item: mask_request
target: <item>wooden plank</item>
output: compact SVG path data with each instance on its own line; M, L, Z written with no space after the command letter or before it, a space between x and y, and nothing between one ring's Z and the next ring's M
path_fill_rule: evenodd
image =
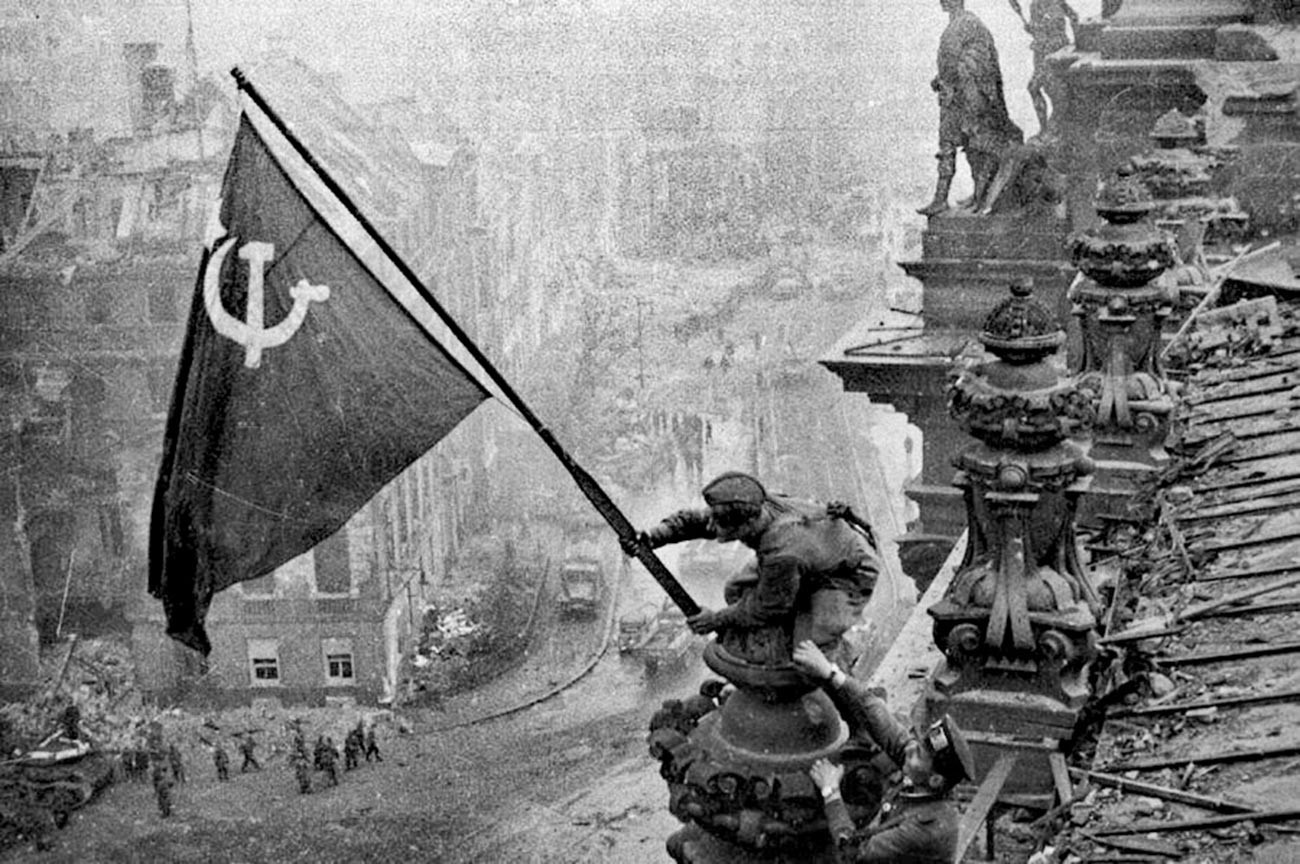
M1290 531L1283 531L1265 535L1259 535L1231 540L1201 544L1197 544L1194 548L1197 553L1215 554L1225 551L1243 549L1269 545L1286 543L1300 540L1300 529Z
M1300 755L1300 745L1286 745L1268 748L1256 748L1226 752L1191 754L1159 758L1126 761L1108 764L1106 770L1113 773L1118 772L1156 770L1168 767L1182 766L1192 763L1199 765L1252 761L1273 758L1281 758Z
M1208 830L1233 826L1245 821L1251 821L1257 824L1300 820L1300 808L1293 807L1284 809L1268 811L1255 811L1189 820L1173 821L1149 821L1093 830L1092 833L1101 836L1110 836L1126 834L1142 834L1160 832L1175 832L1195 830Z
M984 823L1018 760L1019 753L1002 753L984 778L970 805L963 814L959 831L959 839L954 861L961 861Z
M1182 804L1193 806L1222 813L1248 813L1255 812L1255 808L1223 798L1212 798L1152 783L1130 779L1111 773L1079 769L1070 769L1070 775L1078 777L1084 777L1099 785Z
M1266 603L1249 604L1216 610L1201 616L1204 618L1249 616L1278 614L1300 610L1300 598L1283 600Z
M1256 645L1245 648L1226 651L1191 653L1157 658L1161 666L1185 666L1237 661L1300 652L1300 642L1288 642L1283 643Z
M1058 806L1067 806L1073 801L1074 791L1065 759L1064 754L1057 752L1053 752L1048 757L1057 794Z
M1255 578L1300 572L1300 568L1293 564L1280 564L1275 566L1245 570L1211 570L1199 575L1194 581L1201 582L1209 582L1240 579Z
M1183 404L1192 408L1253 396L1288 392L1300 384L1300 371L1294 367L1288 367L1281 370L1270 370L1268 374L1255 376L1246 381L1228 381L1220 382L1201 388L1184 397Z
M1184 712L1211 707L1237 707L1254 706L1282 702L1300 702L1300 689L1270 693L1241 696L1179 704L1170 704L1121 709L1108 714L1108 718L1145 717Z
M1180 524L1192 523L1200 521L1224 519L1247 515L1254 515L1279 510L1290 510L1300 506L1300 488L1295 488L1282 495L1270 496L1254 496L1244 500L1214 505L1192 512L1179 514L1177 518Z

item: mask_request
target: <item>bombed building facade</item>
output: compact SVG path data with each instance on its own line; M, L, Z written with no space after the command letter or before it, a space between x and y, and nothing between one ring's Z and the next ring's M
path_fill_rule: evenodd
M489 527L494 501L526 514L546 516L570 482L556 466L540 465L509 418L476 415L357 514L339 534L281 571L218 596L211 615L220 646L206 667L164 638L160 604L145 593L150 505L180 344L212 204L219 190L238 111L230 82L198 76L182 19L174 43L134 41L89 5L71 2L6 14L1 64L5 99L0 271L6 314L0 325L0 371L5 415L0 507L6 682L31 681L40 644L103 625L130 629L143 687L160 693L200 681L212 692L242 698L270 687L290 698L320 699L326 692L371 699L390 694L427 595L445 579L460 543ZM592 284L616 291L610 257L758 258L833 193L862 183L848 155L864 146L846 109L832 97L865 81L846 4L842 32L826 44L750 32L721 48L709 35L734 29L727 17L704 12L700 32L682 45L634 21L668 66L695 65L699 73L644 93L644 78L624 74L617 45L580 54L560 29L539 34L527 24L475 49L501 72L496 78L434 83L460 108L460 125L434 100L389 99L359 110L345 104L315 71L290 63L281 79L312 147L370 185L358 198L381 230L509 379L530 381L536 361L557 364L537 403L586 463L613 471L619 455L606 453L580 417L594 381L600 358L568 350L573 332L607 339L583 298ZM791 9L791 33L813 34L822 23ZM517 45L540 38L555 52L520 52ZM816 62L827 50L844 60L829 72ZM599 111L588 111L597 90L606 93ZM478 39L470 20L458 30Z

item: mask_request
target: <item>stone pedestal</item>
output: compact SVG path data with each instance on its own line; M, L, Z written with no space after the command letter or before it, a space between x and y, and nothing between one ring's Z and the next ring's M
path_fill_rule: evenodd
M830 844L821 797L808 772L814 761L835 756L845 767L844 799L857 823L871 818L879 808L885 780L871 758L879 754L845 747L849 733L828 696L801 676L788 661L778 665L761 665L746 659L734 646L712 642L705 648L705 663L737 688L716 708L705 695L667 701L651 722L650 746L669 788L669 810L686 824L666 842L669 855L682 864L711 864L715 862L830 861Z
M985 769L1010 741L1021 741L1030 753L1003 791L1009 795L1050 798L1053 789L1044 738L1057 743L1071 739L1090 692L1087 674L1096 655L1099 599L1081 563L1075 536L1075 517L1093 465L1068 438L1084 430L1092 413L1087 400L1053 359L1066 336L1051 314L1032 299L1029 287L1020 284L988 317L979 338L992 358L969 364L950 387L949 408L958 425L978 442L965 446L954 460L959 471L954 484L963 491L968 527L967 552L943 598L927 610L934 621L934 638L945 657L931 681L925 707L930 718L949 713L963 730L975 734L970 740Z

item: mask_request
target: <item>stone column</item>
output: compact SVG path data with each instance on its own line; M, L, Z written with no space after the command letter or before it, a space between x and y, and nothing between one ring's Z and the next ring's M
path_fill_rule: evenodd
M1075 538L1075 514L1092 466L1079 447L1066 439L1086 426L1091 412L1088 401L1064 373L1057 356L1066 336L1052 316L1032 299L1030 286L1022 283L989 315L979 339L994 358L963 370L950 389L951 414L976 441L956 456L957 486L964 491L969 534L966 556L944 598L930 609L936 643L945 655L927 694L927 712L932 719L947 712L969 733L980 768L986 770L999 752L989 735L1062 741L1072 738L1088 694L1088 670L1096 654L1098 597L1081 564ZM1050 796L1053 788L1046 751L1038 750L1023 756L1006 792Z

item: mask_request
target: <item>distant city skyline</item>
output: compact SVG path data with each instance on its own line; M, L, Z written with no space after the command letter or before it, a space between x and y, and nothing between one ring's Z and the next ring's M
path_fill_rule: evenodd
M232 66L248 64L271 47L292 52L337 83L349 101L368 102L421 93L440 63L471 63L470 48L449 34L439 39L438 24L463 13L487 16L494 7L484 2L395 0L381 5L342 0L119 0L101 5L107 23L126 41L156 41L162 44L161 61L175 67L183 80L188 79L192 60L186 56L186 18L192 16L195 58L199 74L224 78ZM862 49L880 57L882 76L898 68L931 65L946 20L937 0L914 0L905 3L865 0L862 13L870 32ZM1032 66L1027 35L1009 0L967 0L966 6L991 28L999 49L1010 111L1029 135L1035 131L1033 108L1025 89ZM653 5L625 0L496 0L501 16L520 16L530 6L553 12L582 10L646 20L659 13L668 24L674 6L693 16L692 5L670 0ZM1083 19L1099 13L1101 0L1078 0L1072 4ZM788 0L766 0L788 11ZM1027 15L1030 0L1021 0L1021 6Z

